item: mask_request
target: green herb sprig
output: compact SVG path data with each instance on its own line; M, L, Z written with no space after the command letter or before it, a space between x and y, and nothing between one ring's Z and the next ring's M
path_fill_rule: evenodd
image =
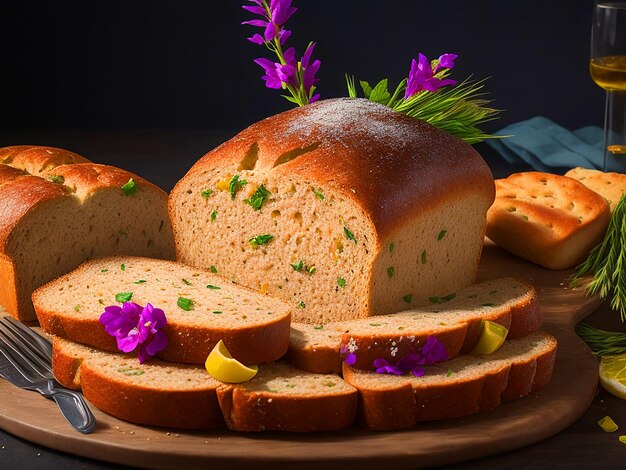
M476 126L495 119L500 110L488 107L492 100L483 99L484 93L480 91L484 88L485 79L476 81L469 78L455 86L439 90L434 93L424 90L406 99L404 97L408 81L405 77L391 94L388 88L388 79L381 80L372 88L367 81L360 81L364 96L371 101L377 102L409 116L423 120L471 144L477 143L487 139L503 137L484 133ZM354 76L346 75L349 97L358 97ZM443 68L435 77L444 78L449 74L449 70Z
M588 324L583 322L576 325L576 332L589 346L596 355L601 356L618 355L626 353L626 333L609 331L595 328Z
M587 259L577 267L569 285L575 287L579 285L582 277L587 274L593 274L593 278L585 286L586 293L590 296L598 295L605 300L612 293L611 308L620 312L622 322L626 321L626 196L623 195L613 211L606 234L602 242L590 251Z

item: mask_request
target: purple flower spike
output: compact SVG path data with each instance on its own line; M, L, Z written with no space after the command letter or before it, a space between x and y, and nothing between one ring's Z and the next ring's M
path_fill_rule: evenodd
M116 306L108 306L100 316L100 320L108 334L115 337L118 349L126 353L132 352L137 349L140 363L143 363L160 351L164 350L167 346L168 342L166 334L161 329L168 323L163 310L154 308L149 302L146 307L130 302L125 302L122 307Z

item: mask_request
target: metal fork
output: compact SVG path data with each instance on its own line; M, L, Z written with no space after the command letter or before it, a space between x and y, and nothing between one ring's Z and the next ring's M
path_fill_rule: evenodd
M51 367L52 355L52 348L49 342L21 323L10 317L2 317L0 321L0 375L14 384L24 389L37 391L47 398L54 399L64 416L71 425L81 433L89 433L95 428L96 420L80 393L62 387L54 378Z

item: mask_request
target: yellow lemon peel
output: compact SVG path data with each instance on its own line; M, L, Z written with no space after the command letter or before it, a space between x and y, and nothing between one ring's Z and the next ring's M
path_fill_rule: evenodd
M599 368L599 376L600 382L604 389L610 393L622 399L626 399L626 354L621 355L607 356L602 357Z
M482 322L482 328L481 335L476 345L470 354L477 355L484 355L491 354L497 350L504 342L507 336L508 332L507 328L497 323L486 320Z
M598 421L598 425L606 432L615 432L618 428L617 424L613 421L611 417L607 416L606 416Z
M258 366L254 365L246 366L232 357L222 340L220 340L216 345L208 356L205 363L205 367L208 373L214 378L223 382L232 383L239 383L248 381L254 377L258 371Z

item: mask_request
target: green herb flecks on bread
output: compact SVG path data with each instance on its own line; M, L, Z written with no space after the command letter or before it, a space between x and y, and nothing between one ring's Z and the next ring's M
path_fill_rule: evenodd
M70 339L107 351L118 352L115 339L107 334L99 319L106 306L131 301L144 306L148 303L164 311L168 323L163 329L168 338L168 347L157 355L163 359L179 362L202 364L220 338L235 358L246 364L256 364L273 361L283 356L287 350L289 339L290 308L284 303L233 284L229 281L207 271L186 266L175 262L136 257L110 257L87 262L74 271L39 288L33 295L33 302L41 325L45 332Z

